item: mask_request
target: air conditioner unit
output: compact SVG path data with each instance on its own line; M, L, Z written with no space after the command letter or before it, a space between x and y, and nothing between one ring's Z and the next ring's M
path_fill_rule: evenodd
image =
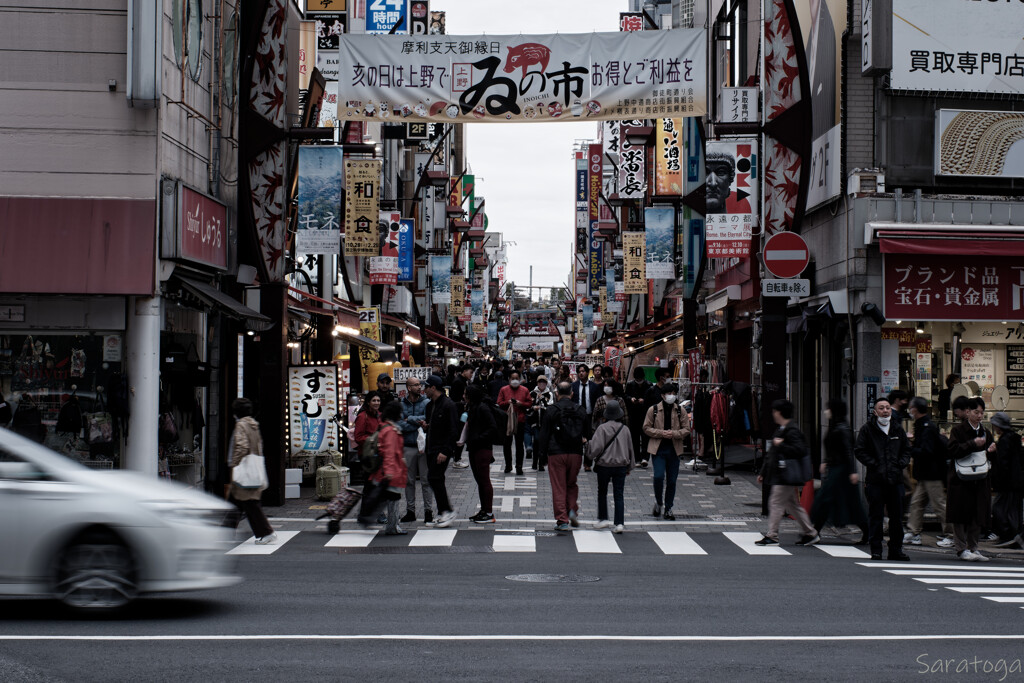
M869 194L885 193L885 176L883 172L877 169L871 170L864 170L856 169L848 176L847 194L851 196Z

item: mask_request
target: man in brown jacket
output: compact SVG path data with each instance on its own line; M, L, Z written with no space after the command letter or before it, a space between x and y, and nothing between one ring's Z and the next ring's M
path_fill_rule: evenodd
M648 409L642 429L649 439L647 450L653 464L653 476L655 503L652 513L655 517L662 516L662 505L664 500L664 520L674 520L673 507L681 456L684 448L684 440L690 432L689 416L682 411L677 401L677 384L665 384L661 389L661 400Z

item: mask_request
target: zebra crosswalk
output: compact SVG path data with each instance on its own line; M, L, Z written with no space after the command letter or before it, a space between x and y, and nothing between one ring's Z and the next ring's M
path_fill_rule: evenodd
M944 588L952 592L980 597L985 600L999 603L1020 605L1024 610L1024 567L1006 566L983 566L947 563L948 564L915 564L900 562L857 562L861 566L879 569L890 575L908 577L917 582L933 587Z
M404 549L413 552L445 551L519 553L556 552L574 552L580 554L635 554L675 556L703 556L728 553L755 556L790 556L807 552L841 558L866 559L870 556L857 547L817 545L807 549L802 548L774 546L762 547L753 543L762 536L757 533L735 532L692 533L679 531L636 531L618 535L609 530L577 529L570 533L557 534L550 531L530 528L482 529L418 529L404 536L386 536L381 529L345 529L325 539L322 531L278 531L278 542L273 545L256 545L251 537L228 552L233 555L271 555L295 546L296 539L303 539L298 545L308 551L318 548L346 552L400 552Z

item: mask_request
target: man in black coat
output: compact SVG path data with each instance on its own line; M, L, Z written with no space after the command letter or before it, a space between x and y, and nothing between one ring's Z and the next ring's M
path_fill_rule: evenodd
M874 404L873 415L859 431L855 446L855 457L866 467L865 490L869 505L869 542L872 559L882 560L883 518L887 510L889 521L889 549L888 560L893 561L909 561L909 557L902 551L903 535L902 521L904 488L903 483L903 471L910 462L911 454L910 442L904 430L892 417L892 408L887 398L879 398Z
M911 456L913 465L913 476L917 483L911 500L908 516L908 530L903 539L903 544L922 545L921 533L923 526L923 514L926 503L930 502L939 520L943 521L943 537L939 538L937 546L947 548L952 547L952 525L945 522L946 510L945 484L947 475L947 448L940 438L938 427L930 418L927 401L918 395L909 402L909 413L914 421L913 434L908 437L912 440Z
M428 425L425 452L428 470L428 481L434 493L439 515L436 522L437 527L449 527L456 517L446 492L445 473L449 462L456 450L456 443L461 434L460 411L452 400L445 394L443 377L432 375L426 381L426 394L430 401L427 407L427 417Z
M593 433L591 429L594 406L603 393L603 386L598 381L589 381L589 367L585 364L578 364L577 369L577 379L572 385L572 401L582 408L586 415L585 420L585 434L589 435ZM584 452L584 469L589 472L592 468L592 461Z

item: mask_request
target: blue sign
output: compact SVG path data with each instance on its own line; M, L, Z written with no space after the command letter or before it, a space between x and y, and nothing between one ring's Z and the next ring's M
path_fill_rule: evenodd
M594 328L594 314L593 305L589 304L585 304L582 308L582 312L584 331L585 332Z
M395 34L409 34L409 16L407 0L367 0L365 34L388 34L396 24L400 24Z
M304 450L319 452L323 443L326 432L326 419L311 419L304 413L301 417L301 423L302 437Z
M414 238L415 232L413 219L403 219L400 221L398 251L398 266L399 270L398 281L411 282L414 278Z

